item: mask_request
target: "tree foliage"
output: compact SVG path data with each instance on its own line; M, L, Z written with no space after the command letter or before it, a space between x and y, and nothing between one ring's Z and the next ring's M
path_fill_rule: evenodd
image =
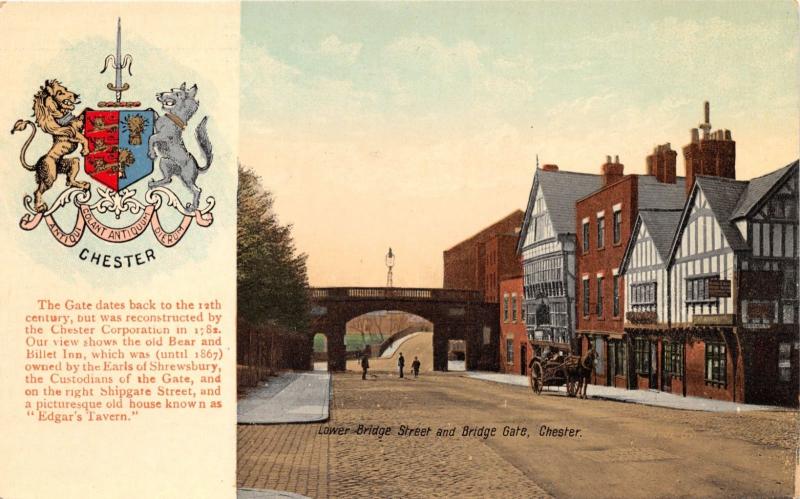
M272 194L261 185L260 178L249 168L239 165L237 245L237 284L239 317L252 325L271 324L298 331L306 331L309 326L310 305L306 263L307 255L297 252L292 238L290 225L281 225L274 211Z

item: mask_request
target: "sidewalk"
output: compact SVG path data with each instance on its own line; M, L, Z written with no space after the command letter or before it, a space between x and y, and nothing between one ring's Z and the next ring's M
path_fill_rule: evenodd
M329 404L331 392L331 375L327 372L295 372L284 373L263 383L249 392L246 397L237 402L237 423L242 424L268 424L305 423L326 421L329 417Z
M587 390L587 395L591 398L639 404L676 409L712 412L776 411L784 411L788 409L782 407L745 404L694 397L686 397L653 390L630 390L589 384ZM526 376L490 372L467 372L462 376L492 382L529 387L529 382ZM563 387L545 387L542 394L560 392L565 394L567 390Z

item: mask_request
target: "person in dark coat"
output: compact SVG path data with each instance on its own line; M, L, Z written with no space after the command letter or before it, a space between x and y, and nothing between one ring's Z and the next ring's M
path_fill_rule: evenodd
M369 366L368 356L366 350L362 353L361 362L361 366L363 371L362 374L362 380L366 380L367 374L367 373Z
M402 352L399 355L398 363L399 371L399 377L402 378L404 377L404 373L403 373L405 362Z
M419 373L419 371L421 364L417 357L415 356L414 360L412 363L412 368L414 375L415 378L417 378Z

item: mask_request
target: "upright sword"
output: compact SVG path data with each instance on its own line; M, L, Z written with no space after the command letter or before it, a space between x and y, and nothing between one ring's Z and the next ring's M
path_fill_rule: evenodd
M108 83L106 87L110 90L115 91L116 95L116 104L121 106L121 100L122 92L130 88L128 83L122 83L122 70L127 68L131 76L132 55L126 53L123 59L121 52L121 19L118 17L118 22L116 42L116 55L109 54L105 60L104 67L100 73L104 73L111 64L115 71L115 84Z

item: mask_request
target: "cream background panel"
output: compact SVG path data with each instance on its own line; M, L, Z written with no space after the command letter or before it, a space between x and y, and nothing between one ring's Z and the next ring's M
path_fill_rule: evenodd
M0 148L5 168L3 195L0 199L0 237L4 264L0 269L0 320L0 454L0 496L7 498L235 498L235 282L236 164L238 139L239 7L237 3L169 4L38 4L4 4L0 10L0 64L4 69L0 121L5 132ZM215 196L214 224L205 230L194 225L175 248L161 248L149 231L130 244L106 245L87 232L75 248L64 248L42 225L30 233L19 229L23 196L35 189L33 174L19 166L19 151L25 137L7 135L15 120L30 117L33 94L46 79L57 78L82 96L78 110L114 97L104 86L113 79L113 72L99 73L105 56L114 51L117 16L122 18L124 52L133 55L133 76L123 76L132 85L122 100L140 100L143 107L158 108L154 93L186 83L197 83L200 108L184 134L189 151L200 154L193 132L203 115L209 115L208 132L214 147L214 164L198 181L204 196ZM211 411L168 411L141 413L128 423L39 423L26 416L23 407L24 311L32 309L33 301L40 297L119 300L140 299L199 301L217 297L223 304L223 410ZM100 269L77 258L81 247L121 256L153 247L157 260L137 268L124 270ZM26 156L33 162L50 144L39 132ZM64 186L62 175L46 197L50 203ZM183 199L188 195L177 180L169 186ZM144 179L133 187L144 191ZM69 230L74 220L60 222Z

